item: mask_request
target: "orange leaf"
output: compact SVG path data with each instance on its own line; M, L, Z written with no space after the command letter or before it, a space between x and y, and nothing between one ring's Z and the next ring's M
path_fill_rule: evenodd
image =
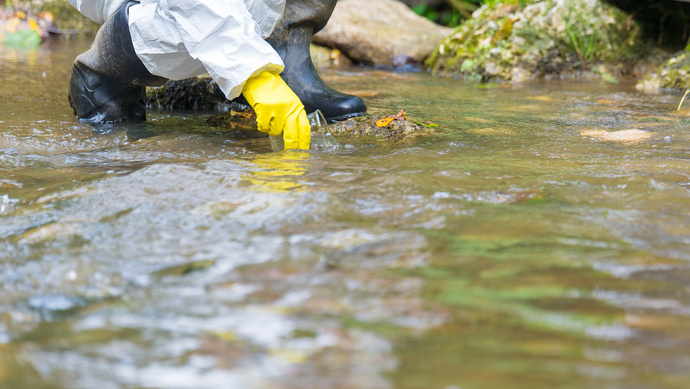
M389 118L384 118L376 121L375 124L376 122L377 127L385 127L389 125L395 118L393 118L387 117Z

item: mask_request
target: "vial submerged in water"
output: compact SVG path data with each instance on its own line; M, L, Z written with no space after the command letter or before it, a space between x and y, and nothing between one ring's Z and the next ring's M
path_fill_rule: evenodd
M311 136L310 151L321 151L335 149L339 147L340 145L331 133L326 120L320 110L316 110L315 112L307 115L311 126ZM282 136L275 136L271 135L270 140L273 151L276 152L284 150L284 141Z

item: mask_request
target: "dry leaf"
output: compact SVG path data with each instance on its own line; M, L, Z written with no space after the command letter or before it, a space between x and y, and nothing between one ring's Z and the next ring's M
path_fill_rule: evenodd
M379 127L385 127L389 125L393 120L399 120L403 121L406 120L406 111L403 109L400 111L395 115L389 115L375 122L378 128Z
M375 124L376 122L377 127L385 127L389 125L395 118L389 117L387 117L376 121Z

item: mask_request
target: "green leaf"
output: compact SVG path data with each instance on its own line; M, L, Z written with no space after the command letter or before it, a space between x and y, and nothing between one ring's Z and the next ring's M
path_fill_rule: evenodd
M423 122L414 121L415 124L422 126L426 128L435 128L439 127L438 125L432 122L422 123Z

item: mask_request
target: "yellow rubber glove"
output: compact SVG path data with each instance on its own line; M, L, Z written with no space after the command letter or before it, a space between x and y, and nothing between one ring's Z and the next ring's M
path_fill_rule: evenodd
M275 136L283 135L285 149L298 149L308 150L310 145L311 127L304 106L296 95L276 72L265 71L248 79L243 88L243 95L256 112L259 131L266 132Z

